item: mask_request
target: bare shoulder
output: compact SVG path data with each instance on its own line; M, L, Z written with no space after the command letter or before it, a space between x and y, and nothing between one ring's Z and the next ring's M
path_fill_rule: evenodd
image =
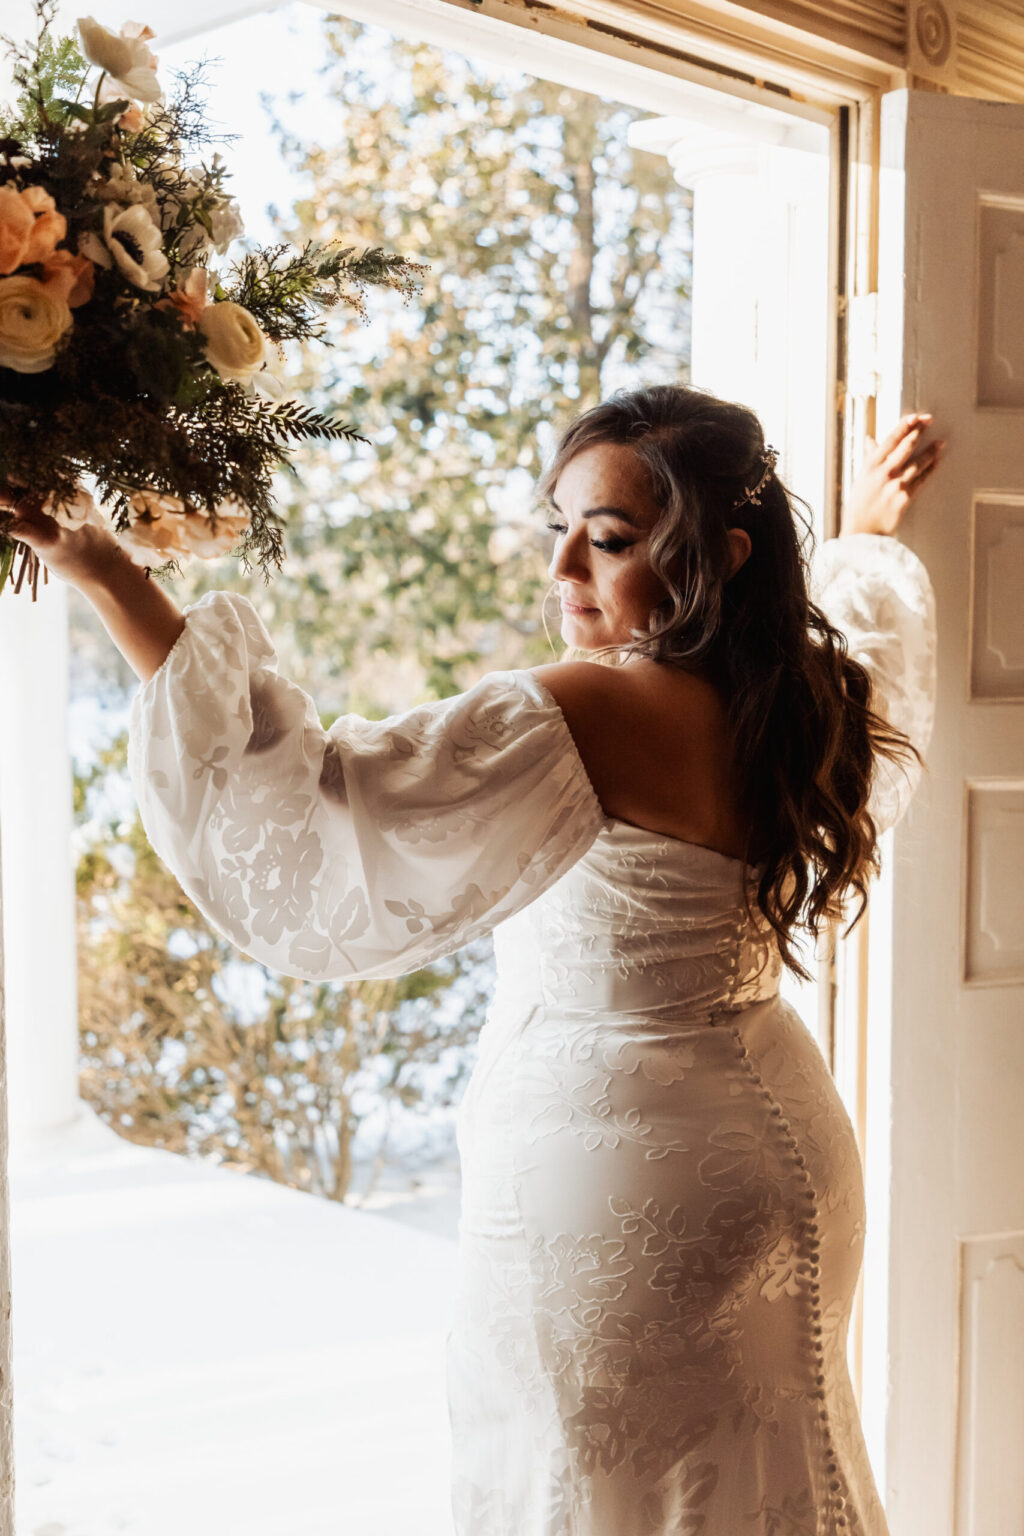
M677 669L646 663L619 668L584 661L547 664L529 669L557 701L571 727L588 728L592 720L606 731L611 720L646 724L654 733L663 727L670 729L682 719L714 711L716 697L709 685L700 678Z
M565 714L599 706L600 702L616 695L617 669L590 662L565 662L537 666L528 670L552 694Z
M705 681L680 670L646 663L617 668L584 661L549 664L529 669L559 705L595 790L607 813L637 820L638 809L652 794L660 798L658 783L665 774L677 797L681 773L691 755L705 757L710 735L722 730L721 713L716 694Z

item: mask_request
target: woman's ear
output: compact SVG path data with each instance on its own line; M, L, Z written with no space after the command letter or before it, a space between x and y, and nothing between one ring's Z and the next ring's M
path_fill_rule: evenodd
M732 528L727 531L727 536L730 548L730 560L729 577L733 576L744 563L751 553L752 546L749 534L741 528Z

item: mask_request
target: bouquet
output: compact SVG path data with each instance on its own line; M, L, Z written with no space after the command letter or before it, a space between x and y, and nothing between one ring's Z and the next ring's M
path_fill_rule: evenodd
M117 35L88 17L78 21L78 38L53 36L56 0L36 0L38 36L32 48L0 40L11 61L18 95L12 109L0 109L0 482L42 499L44 510L72 526L88 518L108 524L139 563L173 571L180 560L238 551L248 571L253 556L266 577L283 563L281 520L271 506L271 479L296 442L313 436L365 441L352 426L287 398L271 366L286 341L325 337L324 311L343 299L364 320L367 286L392 287L408 302L425 267L376 247L329 245L247 247L231 265L219 262L244 229L220 153L202 157L212 139L202 110L203 65L176 74L173 99L164 99L147 27L128 22ZM0 582L17 592L27 579L34 598L40 563L32 550L3 534L13 515L0 512Z

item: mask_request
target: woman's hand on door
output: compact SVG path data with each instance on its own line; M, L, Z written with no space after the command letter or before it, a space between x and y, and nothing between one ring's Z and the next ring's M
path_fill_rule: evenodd
M947 446L942 439L922 446L921 438L931 425L932 417L925 413L912 413L904 417L879 445L869 436L864 462L842 510L839 534L865 533L893 535L913 497L933 472Z

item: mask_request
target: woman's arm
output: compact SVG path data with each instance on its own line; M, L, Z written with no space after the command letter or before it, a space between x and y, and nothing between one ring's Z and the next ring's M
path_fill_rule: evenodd
M102 573L79 586L79 590L88 598L114 642L142 682L148 681L163 663L186 626L186 619L168 594L118 546Z
M38 499L9 486L0 488L0 505L14 509L15 519L7 522L4 531L30 547L50 571L80 591L90 601L119 650L143 683L154 675L185 628L186 620L170 596L131 559L112 531L89 521L71 529L44 512Z
M921 448L920 440L931 421L930 416L906 415L880 445L869 440L864 464L844 507L839 538L826 540L815 550L811 572L811 595L845 637L850 655L866 669L872 681L872 707L907 736L922 755L927 750L932 730L936 684L936 629L934 596L926 569L908 545L893 537L914 495L936 467L946 445L940 441ZM917 760L899 764L877 757L868 807L879 832L896 823L905 811L922 774Z

